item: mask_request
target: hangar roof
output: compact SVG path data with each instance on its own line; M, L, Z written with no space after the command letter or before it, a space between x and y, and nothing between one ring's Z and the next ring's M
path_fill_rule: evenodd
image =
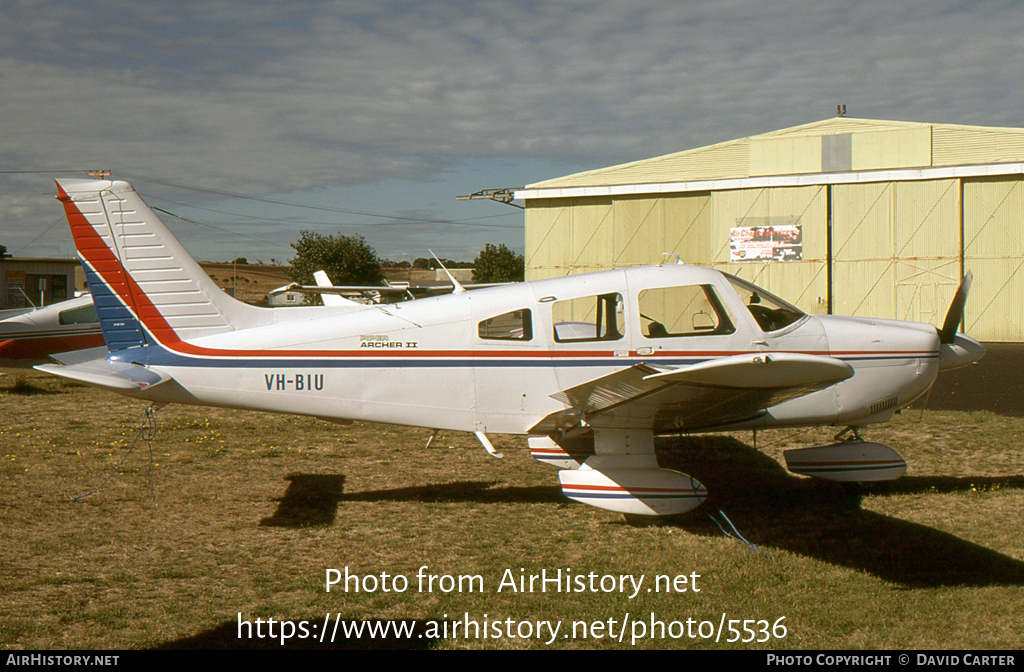
M528 185L525 189L537 194L567 188L642 185L706 181L741 180L758 177L924 169L1024 163L1024 129L862 119L837 117L826 120L634 162L584 172Z

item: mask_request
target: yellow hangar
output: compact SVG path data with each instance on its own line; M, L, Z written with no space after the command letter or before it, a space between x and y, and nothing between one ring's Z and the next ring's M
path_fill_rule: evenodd
M683 262L716 268L751 280L811 313L869 316L939 324L964 273L973 271L974 279L963 328L978 340L1024 342L1024 129L836 118L663 156L539 182L514 192L525 203L527 280L666 261L665 253L677 255Z

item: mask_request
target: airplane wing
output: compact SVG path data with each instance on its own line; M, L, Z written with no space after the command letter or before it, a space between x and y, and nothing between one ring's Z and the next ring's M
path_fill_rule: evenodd
M122 362L112 362L103 358L66 365L42 364L32 368L92 386L117 391L123 393L138 392L172 380L171 376L147 366Z
M530 430L530 434L542 434L570 428L599 416L627 419L652 427L654 432L683 431L715 428L756 417L771 406L824 388L853 376L854 370L849 364L833 358L793 353L764 353L724 357L687 367L670 368L642 363L550 395L569 406L564 410L548 415Z
M377 292L383 295L406 295L407 286L386 286L334 285L330 286L312 285L299 285L294 283L270 290L269 294L278 294L286 292L296 292L305 294L358 295L370 292ZM452 287L444 286L437 289L443 292L450 292Z

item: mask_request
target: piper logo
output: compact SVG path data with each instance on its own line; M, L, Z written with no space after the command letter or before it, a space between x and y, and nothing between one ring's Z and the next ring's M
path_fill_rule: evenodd
M408 349L418 348L418 342L414 342L395 340L390 340L389 336L385 335L360 335L360 348L395 349L403 348Z

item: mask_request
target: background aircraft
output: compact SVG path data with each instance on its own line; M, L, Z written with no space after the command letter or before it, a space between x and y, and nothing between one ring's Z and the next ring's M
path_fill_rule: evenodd
M240 304L217 288L127 182L64 179L57 184L110 351L105 358L37 369L160 404L185 403L310 415L333 421L361 420L474 432L488 452L497 455L488 434L527 434L533 456L558 468L563 492L572 499L629 515L667 515L690 510L706 499L705 487L689 475L660 468L653 450L655 434L824 425L847 427L853 439L786 454L791 470L832 480L875 480L899 477L907 465L887 446L859 440L858 428L886 420L929 390L939 370L977 361L985 349L957 331L969 281L958 292L943 327L897 321L809 315L745 280L709 269L676 264L630 268L494 287L392 304L346 304L280 311Z
M452 285L411 286L409 282L387 282L381 286L355 286L333 285L325 271L318 271L313 274L317 285L301 285L293 283L271 290L267 296L272 297L290 292L309 295L320 295L325 306L339 306L353 304L369 304L390 303L449 293L460 293L467 290L498 286L508 283L475 283L463 285L442 265Z
M13 359L32 359L43 358L50 354L103 346L104 342L99 322L93 307L92 297L87 295L38 309L11 311L16 314L0 320L0 358Z

